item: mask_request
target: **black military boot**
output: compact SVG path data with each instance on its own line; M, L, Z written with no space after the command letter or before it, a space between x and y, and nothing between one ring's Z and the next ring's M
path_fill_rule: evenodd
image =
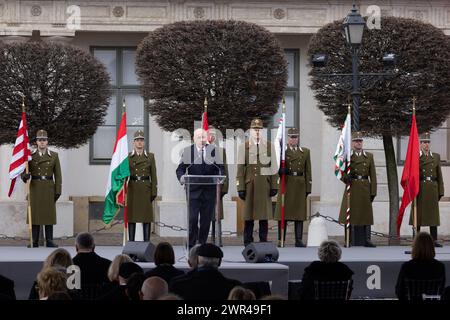
M143 223L143 235L144 241L148 242L150 240L151 224L152 223Z
M244 223L244 246L246 246L251 243L253 242L253 236L254 220L245 220Z
M434 241L434 246L437 247L442 247L442 245L437 242L437 226L430 226L430 234L432 237Z
M45 233L46 243L46 247L55 247L53 248L59 247L53 241L53 225L45 225Z
M281 221L278 221L278 247L281 247ZM284 228L284 238L283 236L284 244L286 240L287 226L287 222L285 219Z
M365 231L365 235L366 235L364 247L371 247L375 248L376 246L371 241L371 226L369 225L365 225L364 227Z
M129 241L135 241L135 236L136 224L134 223L128 223L128 231Z
M30 244L26 246L29 248L35 248L39 247L39 241L40 229L40 225L32 225L32 243L33 241L32 247Z
M295 226L294 224L295 232L295 247L306 247L302 240L303 228L303 221L295 221Z
M268 220L259 220L259 238L260 242L267 242L268 240Z

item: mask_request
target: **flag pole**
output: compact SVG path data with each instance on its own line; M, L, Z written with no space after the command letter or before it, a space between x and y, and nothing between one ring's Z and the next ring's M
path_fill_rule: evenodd
M347 167L346 172L347 170L346 197L347 207L346 212L345 233L345 247L350 247L350 210L351 204L350 199L351 183L349 179L351 172L350 164L351 162L348 158L347 161ZM351 114L351 105L349 102L348 107L348 114ZM349 150L346 151L349 152Z
M281 159L282 176L281 179L281 247L284 247L285 231L285 175L284 171L285 167L285 155L284 157L285 151L285 116L286 108L285 103L285 99L283 96L282 101L282 143L280 155Z
M30 180L32 179L28 179L26 183L26 188L27 208L27 212L28 220L29 224L28 225L30 241L30 248L34 247L33 246L32 231L32 211L31 207L30 190ZM23 95L22 97L22 112L26 112L25 101L25 99ZM28 158L26 162L25 173L28 174L29 172L29 167Z
M413 238L414 238L418 230L417 229L417 200L416 202L417 196L415 196L413 200L413 221ZM412 100L413 102L413 116L415 116L415 105L417 98L414 96ZM399 235L400 237L400 234Z
M123 245L124 247L129 239L128 232L128 215L127 196L127 190L128 178L126 178L124 182L123 190L124 196L124 230L123 241ZM126 111L126 104L125 99L123 99L122 110L122 118ZM125 125L126 127L126 122Z

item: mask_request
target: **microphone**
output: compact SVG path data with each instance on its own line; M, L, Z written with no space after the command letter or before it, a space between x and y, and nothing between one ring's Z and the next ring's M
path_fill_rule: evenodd
M184 175L189 175L188 174L188 171L191 166L197 163L196 162L196 161L201 158L202 154L203 153L201 153L197 154L197 157L193 160L191 164L187 166L185 170L185 174L182 176L180 177L180 181L183 185L184 183ZM190 148L192 147L189 147L189 152L191 151ZM184 159L184 155L183 153L183 157ZM194 147L196 148L195 144Z
M222 175L222 169L214 162L209 162L208 163L207 158L206 156L204 160L206 164L215 166L219 171L219 175ZM214 148L215 151L217 151L217 148ZM215 157L217 156L215 153Z

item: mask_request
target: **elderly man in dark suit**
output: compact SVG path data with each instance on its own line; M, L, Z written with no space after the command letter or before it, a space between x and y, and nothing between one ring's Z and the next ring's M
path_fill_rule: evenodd
M174 293L186 300L227 300L230 291L236 286L241 285L241 282L224 277L218 269L221 263L223 256L222 250L217 246L210 243L202 244L198 249L198 265L197 269L183 276L178 277L171 282L169 291Z
M216 185L198 185L191 185L189 190L189 247L191 248L198 242L202 244L206 243L208 236L216 201ZM178 180L183 184L183 176L187 174L192 175L220 175L224 173L224 167L220 160L216 160L215 147L207 144L207 133L202 129L197 129L194 133L194 144L184 149L179 166L176 171ZM199 215L200 217L200 228L198 225Z

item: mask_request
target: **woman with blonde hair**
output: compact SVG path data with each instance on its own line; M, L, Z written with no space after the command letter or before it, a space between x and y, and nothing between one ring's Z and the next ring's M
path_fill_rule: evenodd
M113 283L117 282L117 285L119 282L119 271L120 265L121 265L126 262L133 262L133 261L128 255L122 254L118 254L113 260L109 267L107 275L108 275L108 279Z
M66 285L67 278L66 273L53 267L43 269L38 275L37 278L37 289L39 293L39 300L47 300L49 296L57 292L63 292L67 293L67 283Z
M240 286L235 286L230 292L228 296L228 300L256 300L255 294L249 289L244 288Z
M70 254L67 250L62 248L58 248L50 253L47 257L43 264L41 271L50 268L54 268L65 273L68 267L73 264L72 259ZM39 293L37 289L36 290L37 285L37 281L35 281L30 291L28 299L31 300L35 300L39 299Z

